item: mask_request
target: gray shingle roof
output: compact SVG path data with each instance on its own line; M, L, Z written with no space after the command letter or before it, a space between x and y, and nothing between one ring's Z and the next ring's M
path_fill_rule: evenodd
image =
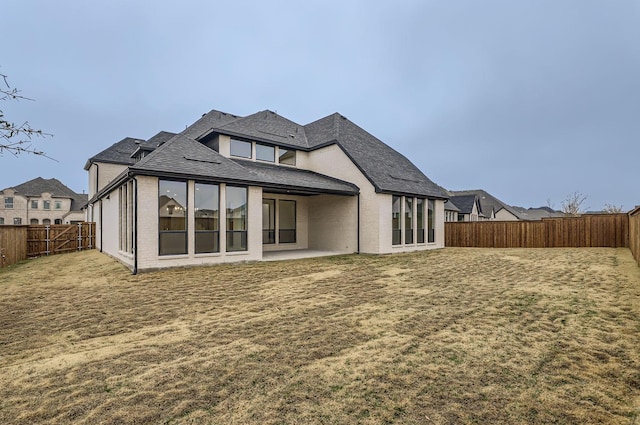
M196 140L205 137L209 134L222 134L310 151L332 144L338 144L371 183L378 192L405 194L429 197L448 198L447 192L430 180L407 158L338 113L333 114L304 126L298 124L271 111L265 110L245 117L241 117L216 110L212 110L179 134L183 140L178 144L185 144L184 139ZM130 157L140 145L147 146L157 135L147 142L126 138L90 159L89 164L92 160L119 163L125 165L134 165L134 160ZM151 154L131 168L141 170L145 167L149 172L152 167L173 174L196 172L200 167L184 163L184 155L180 156L181 151L175 151L178 160L172 162L165 154L155 159L156 154ZM216 173L228 172L231 179L235 178L234 165L218 166ZM211 156L211 150L202 145L197 154L207 158ZM164 146L175 143L176 137L167 133ZM223 178L223 175L209 176ZM277 172L272 170L271 175Z
M42 193L50 193L53 198L64 198L71 199L71 211L79 211L87 201L88 196L85 194L78 194L55 178L45 179L39 177L10 188L22 196L40 197Z
M444 204L444 209L447 211L455 211L459 212L460 210L455 204L451 198Z
M521 219L519 212L512 207L503 202L487 192L480 189L474 190L452 191L450 193L455 196L466 195L474 195L478 198L483 215L484 214L488 216L492 210L496 213L502 209L504 209L516 217Z
M183 136L178 136L160 147L130 168L132 171L142 174L174 176L188 176L195 179L236 182L247 184L253 183L276 189L289 189L301 192L357 194L359 190L355 185L314 172L292 168L226 158L217 152L194 140Z
M127 165L131 165L135 162L131 155L133 152L137 150L140 145L145 140L126 137L118 142L90 158L85 165L85 170L88 170L92 162L100 162Z
M459 209L460 213L465 214L472 214L473 206L476 200L476 194L470 194L466 195L452 196L450 198L450 202L453 202Z

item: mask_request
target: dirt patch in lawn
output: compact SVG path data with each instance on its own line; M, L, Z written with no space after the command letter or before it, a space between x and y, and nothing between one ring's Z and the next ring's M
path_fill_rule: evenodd
M640 423L640 272L628 249L452 249L388 256L346 256L292 261L215 266L132 275L126 268L95 251L37 259L0 270L0 423L36 424L161 423L302 424L319 423L437 423Z

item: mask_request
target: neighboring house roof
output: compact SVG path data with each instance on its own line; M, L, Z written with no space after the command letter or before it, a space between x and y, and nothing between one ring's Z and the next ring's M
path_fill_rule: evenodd
M511 207L517 211L521 220L541 220L542 218L559 217L563 217L564 213L554 210L548 207L530 208L526 208L516 206Z
M481 212L490 217L492 209L494 215L498 213L503 208L517 218L521 219L518 212L513 208L487 192L484 190L478 189L475 190L449 191L452 196L469 195L475 195L479 200Z
M71 211L79 211L87 201L88 196L85 194L78 194L55 178L45 179L38 177L16 186L8 188L13 190L19 195L27 197L40 197L44 193L50 193L53 198L64 198L71 199Z
M163 147L169 144L177 144L190 150L191 159L186 160L179 150L173 149L164 150L158 159L153 159L161 149L157 149L137 164L131 156L140 146L146 147L154 138L146 142L128 138L124 139L90 159L85 166L87 170L92 161L101 161L133 166L132 170L161 171L166 173L187 174L200 168L207 168L213 175L209 177L240 179L239 171L231 164L241 162L234 159L216 159L225 163L214 172L208 167L194 167L192 163L197 155L203 155L204 162L209 161L214 153L216 158L223 158L205 145L200 149L194 148L189 140L206 141L209 135L220 134L309 151L330 145L337 144L362 172L378 192L401 193L446 199L448 194L424 175L411 161L340 114L336 113L306 125L300 125L269 110L261 111L246 117L241 117L215 110L211 110L177 136L166 136ZM256 176L249 175L243 180L250 181ZM272 177L275 169L268 172Z
M460 213L465 214L471 214L473 210L473 207L477 199L475 194L470 194L468 195L451 196L449 199L449 202L453 202L458 208ZM477 212L480 213L480 211Z
M451 198L447 200L444 205L444 209L447 211L453 211L460 212L460 210L455 204Z

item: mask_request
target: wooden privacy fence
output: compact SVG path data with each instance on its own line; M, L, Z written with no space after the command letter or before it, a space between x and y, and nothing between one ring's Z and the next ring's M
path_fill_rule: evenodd
M629 246L632 252L632 253L638 264L640 267L640 207L636 207L636 209L632 210L629 214Z
M603 214L593 215L589 214L576 217L548 218L537 221L492 221L470 222L445 222L445 246L456 247L521 248L587 247L629 247L629 214Z
M95 248L95 223L89 222L67 225L37 225L15 226L0 226L0 267L13 264L31 257L64 253Z

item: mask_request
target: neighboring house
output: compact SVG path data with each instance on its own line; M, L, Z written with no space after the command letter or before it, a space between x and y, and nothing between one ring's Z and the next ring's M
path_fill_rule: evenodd
M526 208L514 206L513 209L518 212L519 219L524 220L531 221L540 220L544 218L560 217L564 217L566 215L564 213L555 210L549 207L530 208Z
M16 186L7 188L0 192L0 224L13 225L42 224L70 224L84 221L85 215L81 209L88 199L87 194L78 194L54 178L46 179L39 177Z
M338 253L392 253L444 247L444 205L448 194L429 179L405 157L346 118L336 113L303 126L268 110L244 117L212 110L179 134L161 132L147 141L127 137L89 159L85 167L89 175L88 219L97 222L97 247L130 267L133 272L159 268L263 259L263 255L273 251L294 250L314 250Z
M482 212L486 220L507 221L513 221L520 220L521 218L518 212L513 208L487 192L481 189L476 190L450 191L449 194L455 197L460 196L467 196L474 195L478 200L481 212Z
M460 212L460 210L451 199L450 199L445 202L444 208L445 210L445 222L457 222L458 220L458 216Z
M453 203L458 208L457 221L464 222L485 220L486 218L482 213L478 197L474 194L469 194L467 195L451 196L448 203Z

